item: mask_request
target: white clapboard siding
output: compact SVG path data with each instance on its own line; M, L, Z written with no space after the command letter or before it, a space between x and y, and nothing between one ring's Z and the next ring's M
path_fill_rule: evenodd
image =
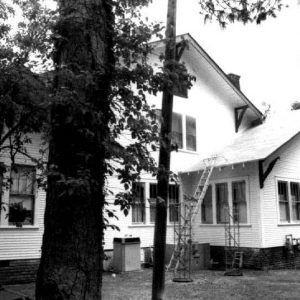
M270 157L265 165L267 166L269 162L278 156L280 156L280 160L278 160L272 171L267 178L264 185L263 194L262 216L263 224L263 247L269 247L284 246L285 242L285 235L292 234L294 238L300 238L300 224L281 224L279 217L279 207L277 195L277 183L276 179L300 181L300 135L298 135L277 151Z
M7 214L2 210L1 214L0 237L0 260L21 259L32 259L39 258L41 253L40 254L43 231L43 223L45 204L45 191L42 189L36 189L35 206L35 217L33 226L23 226L21 229L14 226L3 225L3 221ZM41 148L41 138L37 135L31 135L32 142L26 146L28 154L36 158L40 157L39 151ZM29 158L19 155L16 159L16 163L27 165L35 165ZM8 202L9 192L5 190L2 198L3 202ZM0 161L4 161L9 167L10 163L8 156L2 156Z
M192 88L188 92L188 99L174 96L173 112L181 114L183 121L183 133L185 130L185 117L190 116L196 118L197 152L187 151L185 149L172 152L171 157L171 170L175 172L179 172L196 163L200 157L209 156L232 141L233 138L237 136L235 132L234 107L230 101L230 92L231 88L223 81L219 79L218 84L215 84L216 77L202 68L205 63L205 68L210 68L204 60L195 54L195 50L191 47L185 50L182 58L191 74L195 75L197 79ZM113 246L113 238L126 236L139 237L141 240L141 247L153 246L154 225L149 223L137 225L132 224L131 217L131 211L126 218L124 214L114 207L117 210L118 220L111 219L111 222L119 227L120 231L113 230L109 229L105 231L105 249L111 249ZM212 244L224 243L224 231L222 226L216 226L206 231L202 230L203 234L199 240L206 242L212 242ZM258 186L258 179L254 177L254 172L252 168L249 182L251 194L251 219L255 220L255 216L257 216ZM253 221L252 225L242 229L244 232L243 244L248 245L258 245L261 240L257 238L258 226L258 221ZM237 170L227 173L217 173L217 176L246 176L250 175L249 171L245 169ZM154 105L159 109L161 106L162 95L160 93L156 96L149 96L147 99L149 104ZM108 186L114 188L114 192L122 191L122 187L115 177L108 177ZM167 243L174 243L173 225L169 224L167 232ZM248 125L251 120L247 112L241 125L240 132ZM158 55L152 55L150 58L152 64L159 63ZM148 182L155 179L150 176L143 176L141 182ZM158 162L158 151L151 154ZM244 103L236 103L236 106L240 106ZM110 198L109 202L113 203L113 197ZM181 191L184 193L190 193L190 191ZM158 49L156 54L161 53ZM185 182L189 187L189 182ZM185 146L185 140L182 145Z
M171 163L172 172L179 172L194 164L202 157L209 156L232 141L237 135L235 131L234 108L245 105L244 99L229 82L222 72L208 56L194 42L184 51L182 58L191 74L196 75L196 81L188 92L188 98L174 97L173 111L182 115L182 131L185 132L186 115L196 118L197 151L195 152L185 150L185 134L183 134L183 141L184 149L177 152L172 152ZM10 228L8 229L0 228L0 259L27 258L39 258L43 229L43 221L45 201L45 195L44 191L39 191L37 201L36 223L33 229L25 229ZM215 172L214 179L239 176L249 176L250 208L250 226L241 229L244 233L242 241L243 245L250 245L254 246L260 244L260 239L256 236L259 231L259 214L258 207L259 199L258 178L254 173L252 165L247 164L245 170L240 166L233 170L224 169L221 173ZM130 211L126 218L119 208L113 206L114 196L109 196L107 200L118 216L118 220L113 219L109 221L120 227L120 231L106 230L104 239L105 243L105 249L112 249L114 237L132 236L141 238L141 247L148 247L153 245L154 225L149 223L138 225L132 224ZM223 244L224 235L222 226L216 226L211 228L202 226L196 226L197 239L202 242L209 242L214 245ZM259 115L251 109L247 109L240 128L240 133ZM122 191L122 187L116 177L108 177L107 185L116 193ZM147 100L149 104L161 108L162 94L155 96L149 96ZM39 155L38 137L34 137L34 141L28 148L30 153L35 156ZM174 243L173 225L169 223L167 234L167 243ZM160 63L158 56L164 49L155 49L156 53L149 58L154 63ZM141 181L148 182L155 182L154 178L144 175ZM28 159L20 157L18 163L29 163ZM153 154L157 162L158 156L158 151ZM187 183L187 193L192 188Z
M240 224L240 246L245 247L261 247L261 231L260 214L259 187L257 169L257 164L253 162L244 165L240 164L233 166L229 166L221 168L215 168L212 175L210 183L213 184L217 182L227 182L233 180L245 179L247 184L246 193L247 191L249 197L248 206L249 213L248 214L249 219L247 224ZM200 243L209 243L216 246L225 246L225 236L224 225L220 224L201 224L201 209L195 218L195 222L193 225L194 239ZM190 186L187 187L186 193L192 194L197 183L197 177L199 181L200 174L196 175L192 173L188 177L186 174L183 181L190 181Z

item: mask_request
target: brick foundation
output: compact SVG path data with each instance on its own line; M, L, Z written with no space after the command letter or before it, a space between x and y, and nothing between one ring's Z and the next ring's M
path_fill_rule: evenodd
M29 260L4 260L0 261L0 284L5 285L3 284L8 284L27 283L35 281L36 277L37 270L39 265L39 259L31 259Z
M300 268L300 251L295 245L292 253L284 247L260 248L249 248L241 247L240 249L243 253L243 268L260 269L275 269L296 268ZM225 267L225 252L223 246L210 246L211 252L211 257L214 262L218 262L220 267Z

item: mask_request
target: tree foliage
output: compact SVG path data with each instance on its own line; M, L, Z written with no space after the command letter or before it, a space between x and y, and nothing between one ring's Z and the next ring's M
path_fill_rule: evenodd
M200 13L204 15L204 20L207 21L215 20L219 23L222 28L226 27L229 23L240 22L245 23L243 24L254 22L258 24L270 17L276 17L276 13L282 9L283 5L282 0L260 0L256 1L250 0L202 0L199 2L201 9Z

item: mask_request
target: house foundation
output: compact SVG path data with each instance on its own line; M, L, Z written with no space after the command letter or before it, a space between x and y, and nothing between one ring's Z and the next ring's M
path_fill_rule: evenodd
M243 266L244 268L264 270L273 269L296 269L300 268L300 249L298 249L298 246L294 246L291 250L284 246L281 247L259 248L240 247L239 251L243 252ZM221 267L225 267L225 251L224 246L210 246L210 251L211 259L218 264L217 265Z

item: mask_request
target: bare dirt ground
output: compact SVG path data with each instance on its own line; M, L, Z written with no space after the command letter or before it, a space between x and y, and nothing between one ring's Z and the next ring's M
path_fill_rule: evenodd
M224 276L222 271L200 271L192 273L193 282L189 283L176 283L172 281L173 273L166 273L166 290L165 299L211 299L215 300L222 299L241 299L245 300L250 299L261 300L270 299L274 300L289 299L300 299L300 270L282 270L265 272L259 271L244 270L244 276L238 277L232 277ZM118 274L114 277L109 273L104 273L103 284L103 300L136 300L151 299L152 269L145 269L141 271ZM34 300L34 284L17 285L5 286L5 290L0 292L0 300L9 300L26 296Z

